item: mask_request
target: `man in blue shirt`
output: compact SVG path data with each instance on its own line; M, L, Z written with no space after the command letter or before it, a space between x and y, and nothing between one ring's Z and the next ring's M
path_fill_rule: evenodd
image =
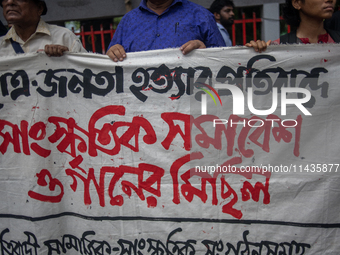
M127 13L120 22L110 44L106 54L115 61L122 61L126 56L126 52L131 52L180 47L183 54L187 54L193 50L200 48L225 46L224 41L217 27L214 17L209 11L202 7L187 0L142 0L139 7Z
M221 33L226 44L227 47L232 46L232 42L230 38L229 34L226 28L231 26L234 22L234 15L233 8L234 10L234 5L233 1L229 0L215 0L211 5L209 10L214 14L217 25Z

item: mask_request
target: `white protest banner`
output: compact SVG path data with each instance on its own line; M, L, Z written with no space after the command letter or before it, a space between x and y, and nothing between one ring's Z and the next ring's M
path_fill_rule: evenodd
M48 57L42 53L21 55L0 59L1 95L0 108L0 254L179 254L337 254L340 249L340 159L340 104L339 71L340 45L273 46L260 54L243 47L197 50L185 57L178 49L162 50L129 54L123 62L115 63L106 56L91 54L67 54L62 57Z

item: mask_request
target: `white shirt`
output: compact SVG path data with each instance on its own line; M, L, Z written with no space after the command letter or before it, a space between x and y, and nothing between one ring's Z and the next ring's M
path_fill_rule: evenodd
M38 24L37 28L34 34L25 42L18 36L13 25L6 35L0 37L0 56L16 55L11 43L10 39L19 43L25 53L33 52L37 52L39 50L44 50L46 44L53 44L62 45L68 47L70 52L87 52L83 47L80 41L74 33L68 29L63 27L48 24L41 19Z

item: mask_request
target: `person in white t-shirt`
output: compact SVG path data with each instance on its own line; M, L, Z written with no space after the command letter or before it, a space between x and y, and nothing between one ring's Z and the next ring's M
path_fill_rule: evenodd
M17 53L23 53L43 51L49 56L62 56L66 51L75 52L87 52L83 47L80 41L74 33L66 28L45 23L41 18L41 16L46 14L47 8L45 1L39 0L1 0L0 4L3 8L3 14L7 22L12 25L10 29L5 36L0 37L0 56L13 55Z

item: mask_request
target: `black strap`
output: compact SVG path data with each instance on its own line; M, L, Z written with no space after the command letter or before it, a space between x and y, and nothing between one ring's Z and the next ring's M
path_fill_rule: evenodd
M296 31L295 31L288 33L284 35L280 36L280 44L288 44L286 43L291 44L298 43L298 39L296 35Z
M22 48L18 42L12 40L12 38L10 38L11 43L14 50L17 54L20 54L25 53Z
M336 43L340 43L340 32L335 30L327 29L326 30L334 41Z
M296 31L293 31L293 32L280 36L280 44L290 44L299 43L298 39L296 35ZM340 43L340 32L338 31L327 29L326 30L327 32L331 37L334 41L336 43Z

